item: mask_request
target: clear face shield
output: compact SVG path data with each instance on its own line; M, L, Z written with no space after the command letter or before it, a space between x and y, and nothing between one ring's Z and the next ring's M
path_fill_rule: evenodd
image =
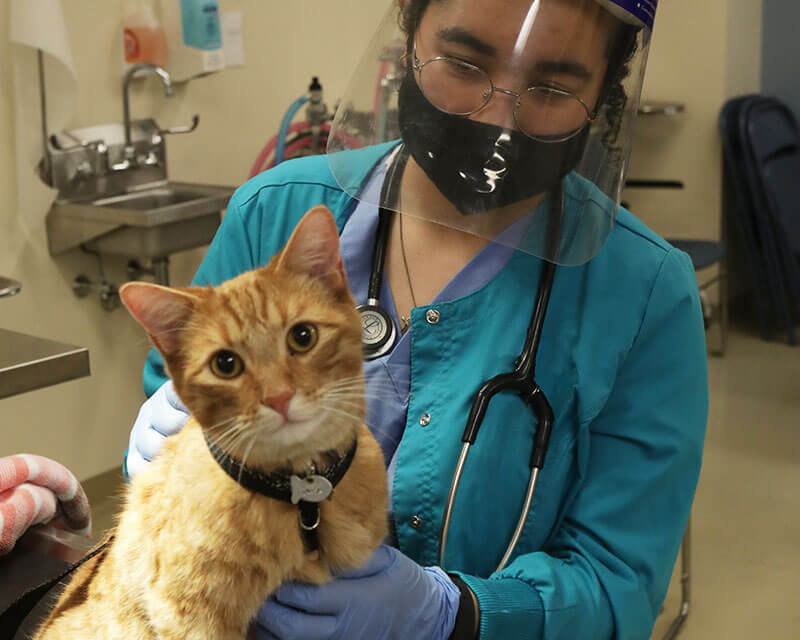
M511 0L499 4L482 0L405 0L400 7L395 0L364 55L337 112L328 141L328 160L334 176L348 194L367 203L483 237L562 265L579 265L591 259L602 247L614 223L620 199L657 0ZM375 169L384 175L381 189L365 189L364 154L374 152L376 159Z

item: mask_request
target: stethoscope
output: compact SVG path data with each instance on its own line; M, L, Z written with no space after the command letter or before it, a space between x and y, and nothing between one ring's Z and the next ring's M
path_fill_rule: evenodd
M385 261L393 213L383 206L379 207L379 216L373 252L366 304L355 307L360 315L362 334L362 349L364 359L368 361L381 357L392 350L399 337L397 328L389 313L380 306L379 299L383 278ZM406 164L408 157L403 145L398 145L388 159L388 169L382 185L380 203L396 203L400 180L395 176L401 176Z
M492 397L503 391L515 391L532 410L538 422L530 462L531 472L523 506L514 533L496 570L500 571L506 566L520 537L531 508L539 473L543 466L554 419L552 410L546 396L535 380L536 357L556 269L556 262L544 261L537 296L522 352L516 360L513 371L498 375L484 383L475 395L462 439L462 447L452 479L439 537L437 563L442 568L453 508L469 450L474 443ZM390 352L398 339L398 331L390 315L378 304L393 212L382 206L379 212L366 304L357 306L361 319L364 360L373 360ZM551 214L548 225L547 254L557 261L564 210L564 186L560 183L550 192ZM401 144L392 154L381 194L381 203L396 203L396 193L400 180L395 179L396 172L403 172L408 156Z

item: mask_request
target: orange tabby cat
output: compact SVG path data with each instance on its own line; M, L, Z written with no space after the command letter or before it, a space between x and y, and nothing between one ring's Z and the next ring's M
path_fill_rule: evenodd
M241 640L247 635L248 625L271 591L288 579L319 583L329 580L331 571L362 566L386 534L386 473L381 450L362 422L365 413L359 319L342 269L335 223L330 211L320 206L306 213L284 250L267 265L214 288L171 289L144 283L129 283L121 289L122 299L162 353L176 390L193 415L178 435L168 438L160 455L132 481L110 546L79 569L38 634L36 640L145 640ZM321 470L357 445L350 465L328 499L319 503L318 550L310 551L300 532L298 506L244 489L212 456L207 441L251 470L268 473L284 468L301 475L312 463Z

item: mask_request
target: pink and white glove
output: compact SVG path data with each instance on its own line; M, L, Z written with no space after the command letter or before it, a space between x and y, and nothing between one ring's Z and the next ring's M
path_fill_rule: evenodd
M0 557L13 549L20 536L31 526L56 521L79 534L89 536L91 532L91 515L88 501L82 488L73 474L62 465L50 459L35 455L21 454L0 458Z

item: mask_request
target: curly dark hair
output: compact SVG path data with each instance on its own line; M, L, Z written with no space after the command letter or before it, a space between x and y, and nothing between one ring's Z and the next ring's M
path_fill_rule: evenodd
M639 29L630 25L620 25L610 41L607 53L608 63L606 76L598 103L598 116L602 117L608 125L602 137L603 144L610 151L616 151L615 146L628 99L623 82L630 72L630 63L636 53ZM400 26L407 36L407 50L410 54L413 43L413 37L417 30L420 20L431 1L442 2L446 0L408 0L399 18Z

